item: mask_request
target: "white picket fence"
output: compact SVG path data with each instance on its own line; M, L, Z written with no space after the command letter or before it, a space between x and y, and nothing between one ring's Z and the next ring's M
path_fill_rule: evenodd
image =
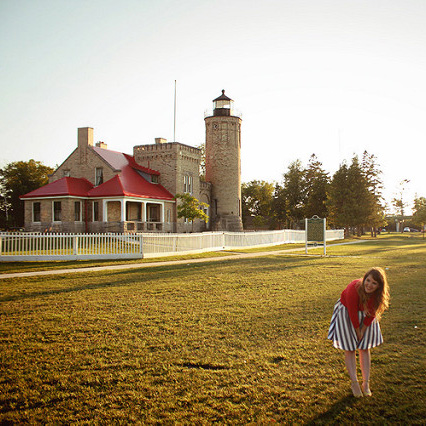
M63 234L13 233L0 233L0 261L29 261L93 259L130 259L147 258L210 251L228 250L275 245L290 243L305 243L305 231L289 230L281 230L279 231L251 232L209 232L190 234L165 234L153 233L131 234ZM326 235L327 241L336 240L344 238L343 230L327 230Z

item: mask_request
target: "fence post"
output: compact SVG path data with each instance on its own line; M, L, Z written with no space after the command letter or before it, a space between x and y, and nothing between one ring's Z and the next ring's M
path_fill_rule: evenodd
M3 236L0 235L0 257L2 254L2 250Z
M74 255L78 255L78 236L74 236L73 239L73 253Z
M141 235L139 235L140 251L141 258L143 258L143 236Z

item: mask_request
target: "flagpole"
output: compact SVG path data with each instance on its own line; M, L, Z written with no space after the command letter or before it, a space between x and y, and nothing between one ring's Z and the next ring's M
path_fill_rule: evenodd
M173 141L176 142L176 80L175 80L174 97L174 132Z

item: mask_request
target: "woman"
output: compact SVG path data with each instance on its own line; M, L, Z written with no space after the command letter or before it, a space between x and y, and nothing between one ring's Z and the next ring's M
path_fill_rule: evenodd
M345 364L351 380L351 388L355 397L368 396L372 395L369 385L371 360L370 349L383 343L379 322L381 315L389 306L389 288L385 271L380 268L372 268L364 275L363 279L358 279L351 282L342 293L340 298L335 305L328 334L328 339L332 340L334 347L345 350ZM359 352L360 364L363 381L361 389L357 379L356 354L357 348Z

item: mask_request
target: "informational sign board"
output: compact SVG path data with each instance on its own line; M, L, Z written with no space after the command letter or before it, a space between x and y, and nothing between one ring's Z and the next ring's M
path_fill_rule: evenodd
M323 245L324 251L324 255L326 255L326 218L320 218L315 215L310 219L306 218L305 221L305 253L308 254L308 246L312 246L316 247L319 245Z

